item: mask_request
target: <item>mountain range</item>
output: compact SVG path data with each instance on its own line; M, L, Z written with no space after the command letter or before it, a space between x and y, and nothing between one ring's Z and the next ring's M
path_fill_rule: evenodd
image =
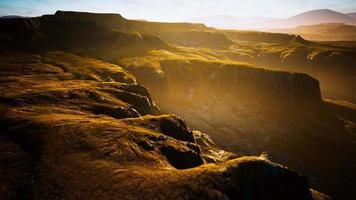
M286 18L270 18L266 17L248 18L240 18L228 15L216 15L203 18L188 20L191 22L196 22L203 23L209 26L217 28L240 29L259 29L282 28L292 28L303 25L312 25L324 23L342 23L350 25L356 25L356 13L349 13L347 14L328 9L320 9L318 10L314 10L308 11Z

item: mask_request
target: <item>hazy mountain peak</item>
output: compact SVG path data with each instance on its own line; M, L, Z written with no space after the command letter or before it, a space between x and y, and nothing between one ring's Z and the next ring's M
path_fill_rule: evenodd
M310 10L299 14L288 18L293 18L303 16L311 16L311 15L315 16L315 15L319 17L326 17L337 16L347 18L347 15L333 10L327 9L319 9L315 10Z
M320 9L318 10L312 10L287 18L287 24L288 22L291 26L308 25L323 23L339 23L352 24L356 24L356 21L352 18L345 14L328 9Z

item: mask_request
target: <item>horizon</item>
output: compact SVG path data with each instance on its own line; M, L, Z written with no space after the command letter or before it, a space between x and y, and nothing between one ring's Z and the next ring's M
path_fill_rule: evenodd
M247 2L227 0L219 1L214 0L204 1L200 0L192 2L185 0L181 1L175 0L169 1L157 0L159 1L147 0L112 0L84 2L83 0L62 1L44 0L32 0L28 1L20 0L4 0L0 2L0 16L16 15L28 17L40 16L46 14L50 14L54 13L58 10L84 12L107 13L112 13L119 14L129 19L139 19L153 21L164 21L168 22L187 21L194 19L215 16L230 16L240 18L257 18L261 17L274 18L285 18L312 10L329 9L337 12L346 13L356 12L356 2L349 0L338 1L334 0L322 1L318 0L314 1L298 1L294 0L286 3L280 0L269 0L262 3L256 0Z

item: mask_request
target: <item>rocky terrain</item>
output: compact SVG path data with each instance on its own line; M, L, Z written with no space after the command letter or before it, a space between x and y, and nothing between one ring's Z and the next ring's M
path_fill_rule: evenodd
M31 54L19 52L1 52L1 60L0 90L1 114L0 191L1 199L132 199L253 199L312 199L307 179L299 174L272 162L266 157L242 157L233 159L236 155L220 150L205 133L190 131L183 120L173 115L158 115L160 111L151 98L146 88L137 84L133 76L118 66L90 58L86 58L62 52L48 52L44 54Z
M293 35L222 30L211 29L201 24L178 23L174 24L128 20L119 15L81 13L59 11L55 14L34 18L0 19L0 42L0 80L1 126L3 130L0 139L1 143L0 192L7 199L83 199L105 198L112 199L325 199L330 199L325 193L337 199L344 199L353 195L353 191L356 187L355 160L354 155L356 150L355 139L356 110L354 104L353 69L355 49L311 42ZM325 95L335 100L324 100Z

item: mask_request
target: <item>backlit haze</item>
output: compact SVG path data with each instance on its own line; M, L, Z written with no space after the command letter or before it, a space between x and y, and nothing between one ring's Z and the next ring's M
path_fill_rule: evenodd
M82 0L64 0L60 1L50 0L2 0L0 3L0 15L38 16L44 14L53 13L57 10L66 10L79 11L121 13L125 18L138 19L144 19L154 21L188 21L192 19L217 15L227 15L244 18L247 17L288 17L309 10L326 8L341 12L352 12L356 11L356 2L353 0L293 0L286 1L282 0L252 0L248 1L242 0L154 0L94 0L90 1Z

